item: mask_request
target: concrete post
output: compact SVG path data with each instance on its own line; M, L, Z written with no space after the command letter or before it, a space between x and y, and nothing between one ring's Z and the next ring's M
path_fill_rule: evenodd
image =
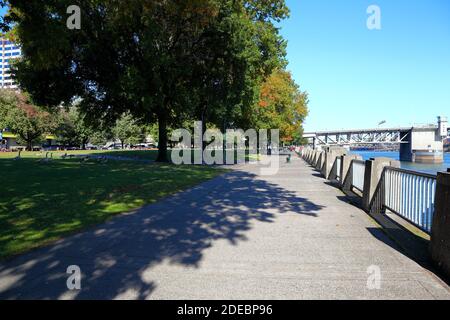
M329 178L332 168L336 160L336 158L341 156L347 153L347 149L340 147L330 147L324 154L324 158L323 165L321 169L321 174L327 179Z
M450 278L450 198L450 173L439 172L437 176L437 180L435 198L435 210L432 225L432 229L430 245L431 258L438 268L445 274L447 278Z
M341 170L340 174L341 180L341 187L342 187L344 191L349 191L351 188L352 180L352 176L350 171L349 173L351 162L354 160L362 160L362 157L358 155L344 155L342 156L341 157Z
M311 156L311 158L310 165L315 166L317 155L317 151L315 150L313 150Z
M400 162L390 158L380 157L381 158L370 159L365 162L365 166L364 185L363 192L362 205L364 210L369 211L370 209L370 204L372 200L373 196L380 181L381 177L384 167L389 166L396 167L400 167Z
M319 151L315 150L313 152L313 159L311 164L314 168L316 166L318 159L319 155Z
M320 162L320 158L321 152L320 152L316 150L315 153L315 159L312 165L316 168L317 167L319 162Z
M317 170L321 170L322 166L323 166L324 158L324 153L325 153L324 151L320 151L319 153L318 151L317 161L315 167Z

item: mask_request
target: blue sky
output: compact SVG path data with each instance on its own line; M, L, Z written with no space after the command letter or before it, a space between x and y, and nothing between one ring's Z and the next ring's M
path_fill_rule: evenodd
M381 120L387 120L385 126L405 126L421 123L434 123L438 115L450 116L450 0L441 0L287 0L291 13L290 19L282 23L282 34L288 41L288 52L289 68L292 72L297 83L310 94L310 114L305 123L305 131L332 129L376 127ZM368 30L366 26L368 5L377 4L381 10L381 30Z
M450 116L450 0L286 0L292 12L290 19L282 23L281 32L288 41L288 52L289 68L298 84L309 93L310 103L310 113L305 124L305 131L332 129L376 127L380 121L385 120L385 126L406 126L423 123L434 123L438 115ZM373 3L381 8L382 30L368 30L366 26L367 15L366 8Z

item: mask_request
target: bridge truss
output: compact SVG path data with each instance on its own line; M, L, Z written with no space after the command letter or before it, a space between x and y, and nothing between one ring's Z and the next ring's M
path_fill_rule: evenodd
M398 128L382 129L377 128L377 129L352 130L340 131L326 131L306 133L304 135L305 138L309 139L310 143L317 145L337 145L341 146L350 145L368 145L385 144L383 145L408 143L407 135L411 132L412 128Z

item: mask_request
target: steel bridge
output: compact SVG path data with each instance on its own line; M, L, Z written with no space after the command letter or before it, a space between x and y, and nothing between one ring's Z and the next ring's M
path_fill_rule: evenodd
M310 140L313 145L337 145L341 146L367 144L395 144L408 143L408 135L413 129L413 127L403 127L399 128L381 128L363 129L347 130L325 131L309 132L304 134L304 137ZM431 126L424 128L428 130L437 130L437 126Z
M438 121L437 125L424 125L409 127L383 128L360 129L348 130L340 130L309 132L305 133L303 137L307 138L314 149L329 146L384 145L394 145L398 146L401 161L410 161L439 163L443 161L444 144L443 143L444 139L449 136L449 130L447 117L438 117Z

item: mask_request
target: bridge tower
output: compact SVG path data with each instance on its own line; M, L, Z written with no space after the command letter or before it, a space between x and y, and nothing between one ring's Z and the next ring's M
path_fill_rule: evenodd
M418 126L406 131L401 131L401 134L405 137L402 144L400 144L400 160L405 161L421 163L442 163L444 160L444 154L443 139L447 136L448 124L446 117L438 117L438 126L431 127L429 126Z

